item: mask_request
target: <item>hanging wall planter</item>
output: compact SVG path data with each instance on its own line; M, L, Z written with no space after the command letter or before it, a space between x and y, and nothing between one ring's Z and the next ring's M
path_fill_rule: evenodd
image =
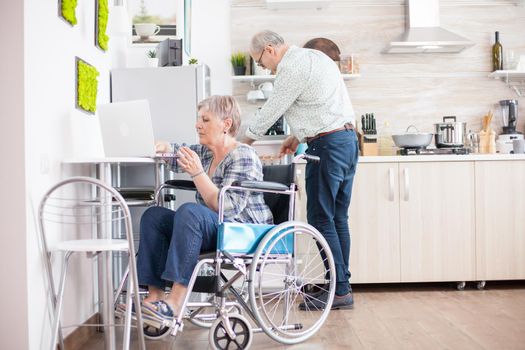
M76 57L76 96L76 108L92 114L94 114L96 110L96 103L98 87L98 79L99 73L95 67L89 64L80 58Z
M109 9L108 8L108 0L96 0L95 3L95 45L103 51L107 51L108 47L109 37L106 33L108 18Z
M59 0L58 3L58 11L59 17L63 19L65 21L72 26L76 25L77 23L76 12L77 0Z

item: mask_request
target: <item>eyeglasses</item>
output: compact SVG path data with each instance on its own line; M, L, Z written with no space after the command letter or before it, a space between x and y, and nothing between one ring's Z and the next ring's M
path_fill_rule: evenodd
M256 62L257 64L257 66L265 68L264 67L264 66L261 62L262 57L265 51L264 47L259 58Z

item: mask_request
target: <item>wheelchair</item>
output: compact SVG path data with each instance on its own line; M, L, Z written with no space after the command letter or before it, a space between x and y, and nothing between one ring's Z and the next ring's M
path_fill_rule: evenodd
M208 340L212 349L246 349L250 347L254 333L264 333L277 342L288 345L304 342L318 331L329 315L335 292L335 267L333 257L328 244L320 232L308 224L294 220L296 188L294 183L295 163L302 158L308 161L319 161L318 156L298 155L290 165L263 166L264 181L241 181L222 188L219 195L219 226L217 251L201 254L191 277L182 307L183 312L172 320L163 322L154 326L144 325L145 336L150 339L159 339L169 335L176 336L182 331L185 320L209 330ZM266 204L270 207L276 224L272 225L224 222L223 208L224 196L227 191L246 191L263 192ZM158 199L164 189L196 190L192 181L168 180L157 192ZM317 299L321 292L329 293L324 307L317 309L307 302Z

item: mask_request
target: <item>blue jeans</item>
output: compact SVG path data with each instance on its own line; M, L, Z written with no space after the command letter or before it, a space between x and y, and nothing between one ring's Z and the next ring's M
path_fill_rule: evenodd
M146 210L141 219L140 228L140 240L137 263L138 282L142 285L154 286L161 289L172 285L166 281L175 282L187 287L201 251L212 251L216 249L218 214L204 205L193 203L185 203L176 211L161 207L152 207Z
M307 198L307 221L322 233L329 245L334 258L336 270L336 295L345 295L352 290L349 284L350 275L349 266L350 244L350 233L348 225L348 209L351 201L352 187L358 159L358 142L354 130L341 130L316 139L308 143L307 154L321 157L320 163L309 162L306 166L306 174L305 178Z

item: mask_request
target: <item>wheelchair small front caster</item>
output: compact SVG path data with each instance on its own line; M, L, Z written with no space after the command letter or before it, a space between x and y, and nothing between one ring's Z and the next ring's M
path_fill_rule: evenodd
M144 324L143 329L144 336L146 339L157 340L161 339L165 337L170 334L169 333L170 327L166 327L166 326L159 328L154 327L150 325Z
M484 289L486 285L486 281L478 281L476 284L476 288L479 290L484 290Z
M232 314L227 316L228 318L232 329L236 339L232 339L226 330L225 322L222 318L218 318L213 324L210 330L209 337L209 342L211 349L216 350L245 349L250 347L253 337L252 329L247 319L243 316L239 314Z
M461 282L457 282L457 290L460 290L461 291L465 289L466 283L467 282L463 281Z

